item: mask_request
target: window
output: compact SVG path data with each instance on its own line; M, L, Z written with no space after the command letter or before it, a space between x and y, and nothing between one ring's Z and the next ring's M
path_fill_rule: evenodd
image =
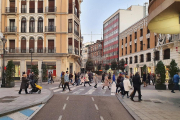
M22 33L26 33L26 18L22 18L21 21L21 31Z
M135 43L135 52L137 52L137 43Z
M154 52L154 57L155 61L156 61L160 60L159 53L160 55L159 51L155 51L157 52Z
M143 50L143 41L140 41L140 49Z
M140 29L140 35L142 38L143 34L143 29Z
M9 32L16 32L15 21L15 19L11 19L9 20L10 24L10 25L8 29Z
M43 0L39 0L38 3L38 13L43 13Z
M165 51L164 49L164 61L166 59L170 59L170 49L166 49Z
M122 49L122 57L123 55L123 47Z
M26 13L26 8L27 10L26 4L26 0L22 0L24 1L21 1L21 13Z
M130 41L132 41L132 35L130 35Z
M147 48L150 48L150 38L148 38L147 41Z
M132 64L132 57L130 57L130 64Z
M127 36L126 38L126 44L127 42Z
M130 45L130 53L132 53L132 45Z
M9 40L9 45L10 49L9 47L9 53L15 53L15 40Z
M79 26L75 21L74 23L74 32L78 37L79 35Z
M150 31L147 27L147 35L148 33L149 35Z
M127 46L126 48L126 56L127 54Z
M135 32L135 39L137 39L137 32Z
M156 38L154 38L155 40L155 46L157 46L157 35L153 36Z
M10 4L9 12L16 12L15 5L15 0L9 0Z
M140 61L141 63L144 62L144 55L142 53L140 56Z
M72 19L69 19L68 22L68 33L72 33Z
M29 31L30 33L34 33L35 31L35 21L33 17L30 18L29 27Z
M72 14L73 10L72 12L73 6L72 4L73 4L72 0L69 0L69 14Z
M128 58L126 58L126 64L128 64Z
M29 41L29 53L34 52L34 38L32 36Z
M35 13L35 1L31 0L30 2L29 0L29 13Z
M147 53L147 62L150 62L151 60L151 53Z
M56 27L54 25L54 19L48 19L48 28L46 30L49 32L55 32L56 31Z
M54 40L50 39L48 41L48 53L54 53Z
M26 53L26 38L24 36L21 40L21 53Z
M53 0L49 0L49 3L48 12L55 12L55 1Z
M138 63L138 56L135 56L134 59L134 63Z
M122 46L123 44L123 38L122 40Z
M40 17L38 20L38 32L41 33L43 32L43 19Z
M42 37L39 37L38 40L37 45L38 43L38 47L37 52L39 53L43 53L43 41Z
M74 13L79 19L79 4L78 0L75 0L75 2Z

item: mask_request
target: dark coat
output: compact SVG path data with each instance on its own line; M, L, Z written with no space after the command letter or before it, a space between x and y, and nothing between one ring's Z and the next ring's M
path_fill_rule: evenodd
M61 78L61 82L64 86L64 75L63 74Z
M105 74L102 74L102 80L106 79L105 78Z
M143 81L146 81L146 74L143 74Z
M120 75L117 79L117 82L116 87L120 87L121 77Z
M27 89L27 85L29 80L28 80L24 77L22 77L22 81L21 84L20 89Z
M140 76L139 75L135 75L135 77L133 77L133 84L134 88L140 88L141 84Z

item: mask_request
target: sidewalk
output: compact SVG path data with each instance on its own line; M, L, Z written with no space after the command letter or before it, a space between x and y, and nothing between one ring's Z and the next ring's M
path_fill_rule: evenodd
M18 94L20 83L16 83L16 86L13 88L0 88L0 116L4 116L2 115L8 114L12 112L18 111L22 109L34 106L40 104L45 103L53 96L53 92L47 89L42 89L41 94L33 93L35 94L25 94L25 92L26 91L22 90L21 94ZM30 91L30 89L27 90Z
M138 120L138 119L141 120L165 120L163 119L170 120L176 120L180 119L180 91L174 91L177 92L173 94L170 90L155 90L154 86L150 85L150 86L143 88L145 87L141 87L142 89L142 97L143 101L141 102L134 102L125 96L123 100L122 97L120 94L117 96L120 101L133 117ZM136 93L136 95L134 98L135 101L138 101L138 96L137 98L138 93ZM130 92L131 93L132 89Z

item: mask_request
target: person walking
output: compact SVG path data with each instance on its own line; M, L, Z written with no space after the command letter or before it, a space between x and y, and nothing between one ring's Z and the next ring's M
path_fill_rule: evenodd
M143 72L143 79L144 87L148 86L147 85L146 80L146 74L147 73Z
M119 72L119 75L117 79L116 88L116 94L118 94L120 90L117 89L120 89L121 75Z
M115 72L113 75L113 82L117 83L116 82L115 80L116 80L115 76Z
M80 84L81 86L84 82L85 78L82 74L81 78L81 82Z
M59 83L59 89L61 84L63 89L64 87L64 72L62 72L61 81L60 85Z
M49 72L48 77L48 84L51 83L52 85L51 76L51 72Z
M24 89L26 94L28 94L27 87L28 89L29 83L28 84L29 80L27 80L27 74L24 73L22 79L21 86L20 87L19 94L21 94L22 89Z
M179 78L178 72L173 76L173 80L174 86L171 92L174 93L175 93L174 90L178 87L180 87L178 85L180 77Z
M153 72L150 76L150 78L154 86L155 80L154 74Z
M69 77L70 83L74 86L73 80L73 76L71 72L69 75Z
M67 85L70 92L71 91L69 87L69 75L67 70L66 73L64 77L64 86L63 90L64 92Z
M97 88L98 81L97 74L95 73L93 73L93 79L95 83L95 86L93 87Z
M124 86L124 95L121 97L125 97L123 96L127 94L127 98L129 98L129 90L130 90L132 86L131 87L130 81L128 76L127 74L123 82Z
M112 84L111 73L109 71L109 74L108 79L110 84Z
M92 86L90 85L89 76L88 72L86 72L85 77L84 88L85 86L86 88L85 84L87 84L88 82L89 86Z
M53 82L54 83L53 77L53 73L51 71L51 84Z
M149 85L151 85L150 82L151 78L150 80L150 74L148 72L148 81Z
M120 87L121 95L124 95L124 83L123 85L124 78L124 74L121 75L120 83Z
M89 80L89 81L91 84L92 76L91 72L88 72Z
M135 77L133 77L133 83L134 91L132 95L131 96L131 100L134 101L134 99L133 99L136 93L136 91L138 91L138 95L139 101L142 101L141 96L141 87L140 89L141 85L141 82L140 77L138 71L135 75Z
M105 80L102 88L103 90L105 86L109 86L108 87L110 91L110 89L109 85L110 87L109 82L108 76L109 75L105 74Z
M102 81L100 82L104 83L105 75L105 71L102 75Z

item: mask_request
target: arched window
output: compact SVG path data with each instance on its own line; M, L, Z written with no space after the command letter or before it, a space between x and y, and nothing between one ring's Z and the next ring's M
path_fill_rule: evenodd
M165 51L164 49L164 59L170 59L170 49L166 49Z
M22 33L26 33L26 18L22 18L21 21L21 31Z
M30 54L32 52L34 52L34 38L32 36L29 41L29 50Z
M31 17L29 23L29 31L30 33L34 33L35 31L35 21L33 17Z
M43 53L43 41L42 37L39 37L38 40L37 45L38 43L38 47L37 52L39 53Z
M38 20L38 32L41 33L43 32L43 19L40 17Z
M26 53L26 38L24 36L21 40L21 53Z

